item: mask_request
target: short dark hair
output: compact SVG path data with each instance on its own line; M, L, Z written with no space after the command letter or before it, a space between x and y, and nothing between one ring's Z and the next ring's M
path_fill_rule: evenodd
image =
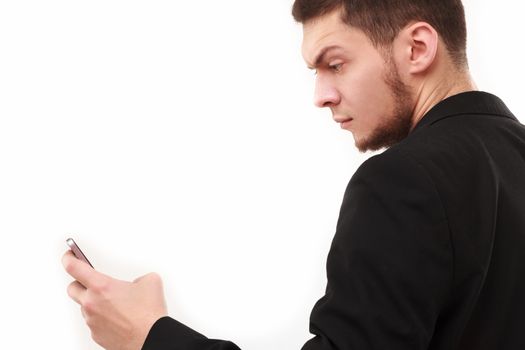
M438 33L445 44L451 58L458 67L467 66L466 49L467 36L464 10L461 0L295 0L292 11L292 15L296 21L303 24L336 10L341 10L341 19L347 24L363 31L376 47L387 47L392 44L399 31L412 21L422 21L431 25Z

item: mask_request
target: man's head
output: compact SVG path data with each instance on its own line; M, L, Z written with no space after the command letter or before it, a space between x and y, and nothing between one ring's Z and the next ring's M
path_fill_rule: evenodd
M459 0L296 0L293 7L293 17L303 25L303 55L309 67L316 70L316 81L315 102L317 106L330 108L336 121L341 123L341 127L353 133L357 148L361 151L374 150L390 146L405 138L418 120L428 98L455 74L467 71L466 46L466 30L463 6Z

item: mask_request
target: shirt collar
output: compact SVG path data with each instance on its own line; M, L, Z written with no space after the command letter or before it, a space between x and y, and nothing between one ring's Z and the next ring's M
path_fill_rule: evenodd
M441 101L429 110L414 128L412 132L417 131L427 125L430 125L442 119L458 115L474 114L479 115L490 115L510 118L517 121L516 117L509 110L501 99L496 96L486 92L478 91L469 91L454 95L449 97Z

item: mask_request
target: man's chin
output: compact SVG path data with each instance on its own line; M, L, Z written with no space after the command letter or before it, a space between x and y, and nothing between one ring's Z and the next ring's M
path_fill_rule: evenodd
M356 136L355 133L351 133L353 134L355 147L357 148L359 152L364 153L368 151L372 151L370 148L369 142L367 138L359 137Z
M366 143L361 143L355 142L355 145L359 152L362 153L371 152L379 150L385 147L382 146L378 147L379 146L372 146Z
M389 147L398 142L384 137L363 137L359 138L354 135L354 142L356 147L360 153L372 152L381 150Z
M390 148L392 146L398 143L407 137L410 132L411 124L411 114L407 113L401 113L384 120L383 124L371 131L366 135L357 135L353 132L354 139L356 148L362 153L369 151L377 151Z

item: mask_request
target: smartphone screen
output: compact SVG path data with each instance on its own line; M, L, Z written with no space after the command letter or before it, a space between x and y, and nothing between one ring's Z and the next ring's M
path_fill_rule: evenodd
M73 253L76 257L77 258L85 262L91 266L93 269L93 265L92 265L76 243L72 238L68 238L66 241L67 245L68 245Z

